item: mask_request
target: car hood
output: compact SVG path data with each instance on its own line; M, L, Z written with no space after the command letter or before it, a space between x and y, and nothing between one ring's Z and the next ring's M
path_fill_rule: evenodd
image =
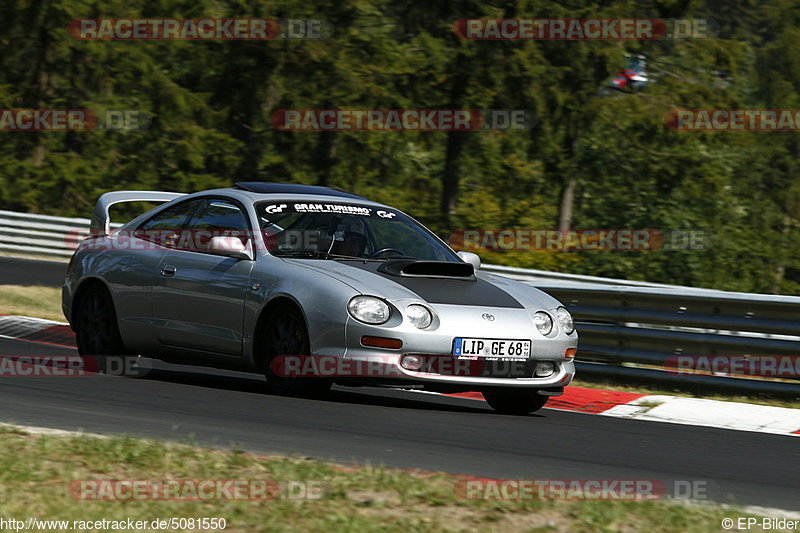
M389 300L420 299L432 304L467 305L491 307L552 309L560 305L558 301L545 293L529 285L507 278L479 271L469 279L450 279L438 276L416 276L410 277L396 276L378 270L385 262L342 261L299 259L283 259L295 266L328 275L350 286L363 294L378 296Z

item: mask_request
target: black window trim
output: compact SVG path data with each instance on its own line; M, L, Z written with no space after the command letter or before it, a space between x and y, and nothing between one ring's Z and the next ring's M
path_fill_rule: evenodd
M246 229L250 234L250 241L253 241L252 221L247 210L242 202L237 199L231 197L220 195L203 195L183 199L179 202L172 204L168 204L139 224L133 231L133 236L140 239L157 245L167 250L176 250L187 252L202 253L206 255L215 255L205 251L195 250L190 250L174 247L169 247L150 239L144 237L137 234L142 227L153 219L169 209L177 207L183 204L197 201L198 205L188 213L181 224L179 229L187 229L197 216L199 212L213 200L223 200L233 204L241 210L244 215L247 225ZM255 243L251 246L255 251Z
M193 200L204 200L205 202L198 205L188 217L184 223L188 228L198 215L211 201L218 200L226 201L233 204L241 210L244 216L247 226L245 229L249 234L249 239L251 251L255 253L254 233L252 229L252 221L248 212L244 204L237 199L222 195L205 195L194 197ZM220 257L207 251L199 250L177 248L169 249L183 252L196 253Z
M155 213L143 221L132 231L132 235L136 238L155 244L167 250L173 250L177 248L165 246L163 244L152 239L147 238L139 234L139 232L143 226L170 209L199 200L201 198L193 197L191 198L187 198L173 204L171 203L164 206ZM201 204L199 204L194 209L189 211L180 226L183 227L195 216Z

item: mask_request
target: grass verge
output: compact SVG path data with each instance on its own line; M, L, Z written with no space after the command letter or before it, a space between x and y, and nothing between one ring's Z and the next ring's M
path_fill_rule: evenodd
M128 438L99 438L91 436L58 436L29 434L20 429L3 427L0 432L0 516L25 520L29 517L54 520L145 520L194 517L225 518L228 532L342 531L417 532L465 531L608 532L614 531L683 532L721 531L722 519L749 515L738 510L715 505L686 505L673 502L577 501L464 501L453 492L456 477L444 474L411 472L379 467L349 467L302 458L259 456L233 451L212 450L192 445ZM307 500L277 499L265 501L79 501L66 490L72 481L85 479L239 479L262 479L299 483L320 482L326 489L321 499Z
M10 314L27 316L64 322L65 318L61 309L61 289L52 287L36 286L0 285L0 314Z

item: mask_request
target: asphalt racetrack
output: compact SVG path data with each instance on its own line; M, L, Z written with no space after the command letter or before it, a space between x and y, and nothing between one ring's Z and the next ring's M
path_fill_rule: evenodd
M0 257L0 285L20 285L31 286L36 285L54 287L59 287L63 285L67 267L67 262L29 259L10 257Z
M78 377L0 377L0 421L70 430L184 440L190 437L203 444L226 448L236 446L249 451L286 454L352 462L441 471L497 478L532 479L620 479L697 480L705 482L712 500L800 511L800 478L795 460L800 442L796 437L625 419L547 409L526 417L496 415L481 401L404 391L372 388L350 389L336 388L326 400L288 398L264 395L258 375L162 365L141 378L102 376ZM0 337L0 354L56 355L75 353L69 348Z

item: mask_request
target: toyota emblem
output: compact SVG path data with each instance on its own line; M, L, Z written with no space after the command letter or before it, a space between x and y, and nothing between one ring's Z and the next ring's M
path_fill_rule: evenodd
M480 316L485 320L491 322L495 320L495 316L491 314L487 313L484 313Z

